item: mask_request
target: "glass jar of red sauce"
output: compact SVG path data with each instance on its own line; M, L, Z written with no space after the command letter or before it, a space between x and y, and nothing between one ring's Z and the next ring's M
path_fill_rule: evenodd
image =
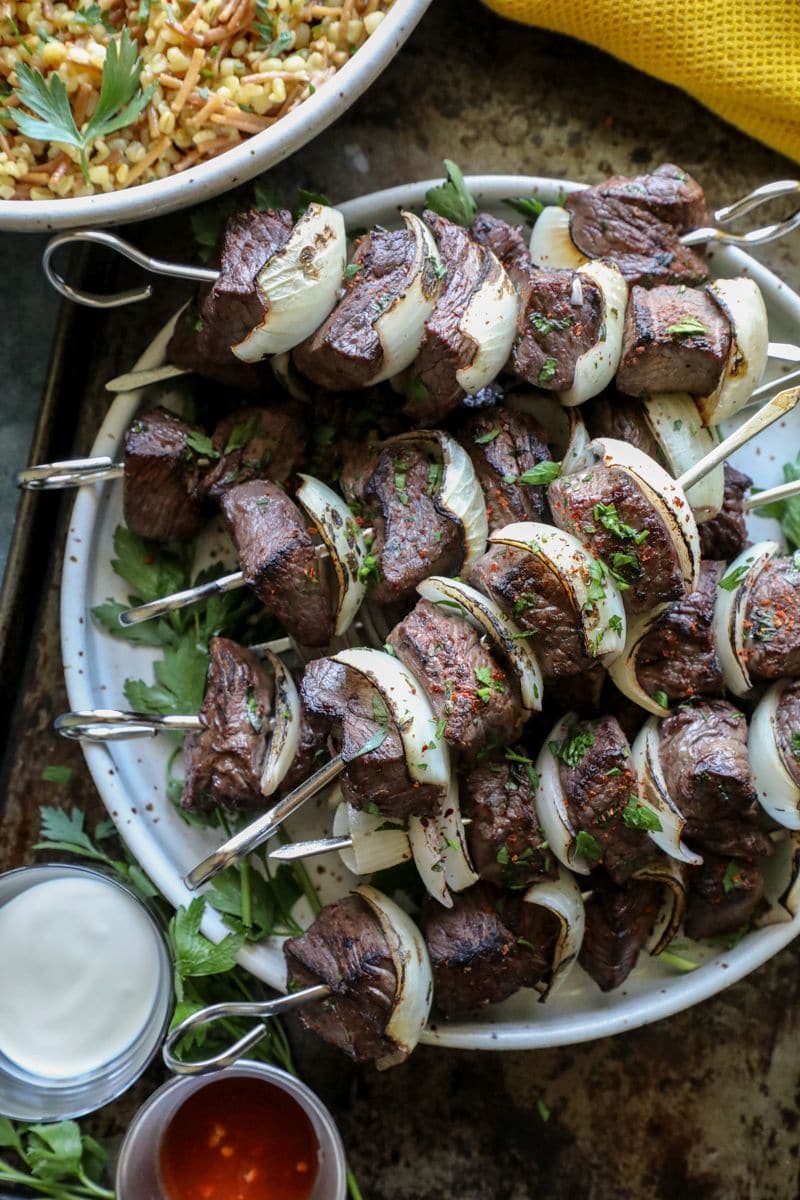
M117 1200L344 1200L346 1193L346 1161L342 1143L330 1113L305 1085L277 1068L245 1061L211 1075L175 1078L157 1091L137 1114L121 1149L116 1178Z

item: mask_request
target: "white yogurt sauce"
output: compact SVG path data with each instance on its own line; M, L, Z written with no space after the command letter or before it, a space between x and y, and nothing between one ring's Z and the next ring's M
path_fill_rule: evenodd
M100 879L60 878L37 884L0 907L0 1052L26 1072L52 1079L75 1078L111 1062L135 1040L150 1018L158 988L160 964L158 936L146 913L124 891Z

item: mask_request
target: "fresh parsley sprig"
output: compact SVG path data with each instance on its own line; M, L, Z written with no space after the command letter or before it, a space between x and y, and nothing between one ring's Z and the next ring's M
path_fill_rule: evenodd
M151 99L155 85L143 91L140 86L142 62L137 45L126 29L108 44L97 107L82 131L78 130L72 112L65 84L57 73L52 73L47 81L39 70L22 63L16 67L17 83L15 91L21 105L31 112L15 109L12 117L21 134L38 141L63 143L78 148L83 178L89 182L87 153L96 138L106 136L133 123Z
M82 1134L77 1122L71 1121L49 1124L19 1124L0 1116L0 1152L0 1184L24 1188L37 1194L61 1200L82 1200L93 1197L99 1200L114 1200L114 1192L102 1185L107 1155L104 1149L92 1138Z
M441 185L429 189L425 198L426 206L434 212L450 221L463 226L469 226L477 213L477 203L467 188L461 169L451 160L445 158L444 163L447 173L447 180Z

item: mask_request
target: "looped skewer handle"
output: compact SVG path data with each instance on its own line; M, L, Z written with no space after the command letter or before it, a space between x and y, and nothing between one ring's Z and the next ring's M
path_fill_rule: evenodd
M119 477L124 474L124 464L113 460L106 456L68 460L32 466L17 473L16 482L18 487L28 490L52 490L92 484Z
M191 715L154 715L130 711L109 709L68 712L57 717L54 723L54 730L67 739L94 742L105 742L130 738L154 736L163 732L187 732L202 729L200 717Z
M66 299L94 309L109 309L148 299L153 291L149 284L126 291L104 295L73 287L55 269L53 257L60 248L78 242L88 242L104 246L123 256L150 273L202 283L214 283L219 275L215 270L168 262L148 255L115 234L95 229L80 229L57 235L50 239L43 253L42 265L49 282Z
M337 755L307 778L304 782L277 802L272 808L239 831L198 864L185 876L184 883L189 890L195 890L227 867L234 865L272 837L286 820L309 799L329 784L339 775L346 765L341 755Z
M682 236L680 240L684 245L691 246L709 242L746 246L765 244L778 239L800 227L800 206L791 216L781 221L755 229L743 234L737 234L714 227L693 230ZM716 211L713 215L716 225L727 225L761 206L781 197L792 195L800 196L800 180L783 180L770 183L757 188L737 201Z
M800 399L800 386L784 390L767 402L736 430L722 441L687 471L678 478L677 483L685 492L706 476L712 470L759 433L792 411Z
M162 1054L165 1065L174 1073L180 1075L196 1075L224 1068L233 1064L263 1039L269 1031L266 1021L298 1007L326 998L330 993L330 988L323 983L264 1002L224 1002L208 1006L192 1014L170 1031L163 1045ZM208 1058L197 1061L183 1061L176 1056L175 1049L185 1036L201 1028L234 1017L251 1017L260 1022L226 1050Z

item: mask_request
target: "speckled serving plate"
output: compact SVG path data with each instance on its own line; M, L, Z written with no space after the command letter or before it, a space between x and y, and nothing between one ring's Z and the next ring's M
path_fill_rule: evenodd
M669 1016L711 996L748 974L788 944L800 930L800 917L750 933L730 952L692 942L691 957L701 965L686 975L644 956L623 987L605 996L578 966L555 995L543 1005L532 991L524 991L470 1020L432 1023L422 1036L427 1043L477 1049L514 1049L556 1046L607 1036ZM89 610L109 597L124 599L124 586L111 569L113 531L122 520L122 481L79 490L69 529L62 584L61 622L64 669L71 708L126 707L122 686L128 676L150 679L154 652L110 637L94 623ZM130 850L173 905L186 904L191 896L182 883L185 872L217 844L216 835L187 826L166 799L166 763L172 747L166 737L83 747L86 759L101 797ZM762 290L768 307L771 340L796 341L800 330L800 296L741 250L715 247L710 256L714 273L720 276L752 275ZM764 488L782 482L781 465L800 447L800 408L734 457L734 462ZM391 223L403 207L420 208L432 180L368 195L341 206L351 228ZM501 201L508 196L533 194L550 201L576 184L536 177L478 176L467 180L481 207L509 216ZM155 388L116 396L91 452L121 458L124 433L141 403L170 402L169 387L158 396ZM253 974L280 989L284 984L283 959L278 938L241 951L240 962ZM333 854L311 861L310 871L324 902L349 891L353 879ZM293 838L305 838L330 833L330 816L322 799L310 802L288 825ZM164 363L171 324L150 345L135 366L146 369ZM754 539L779 536L776 522L752 517L751 532ZM203 928L213 940L227 932L219 916L208 908ZM231 551L213 531L207 537L201 552ZM302 922L310 919L309 907L301 900L295 913Z

